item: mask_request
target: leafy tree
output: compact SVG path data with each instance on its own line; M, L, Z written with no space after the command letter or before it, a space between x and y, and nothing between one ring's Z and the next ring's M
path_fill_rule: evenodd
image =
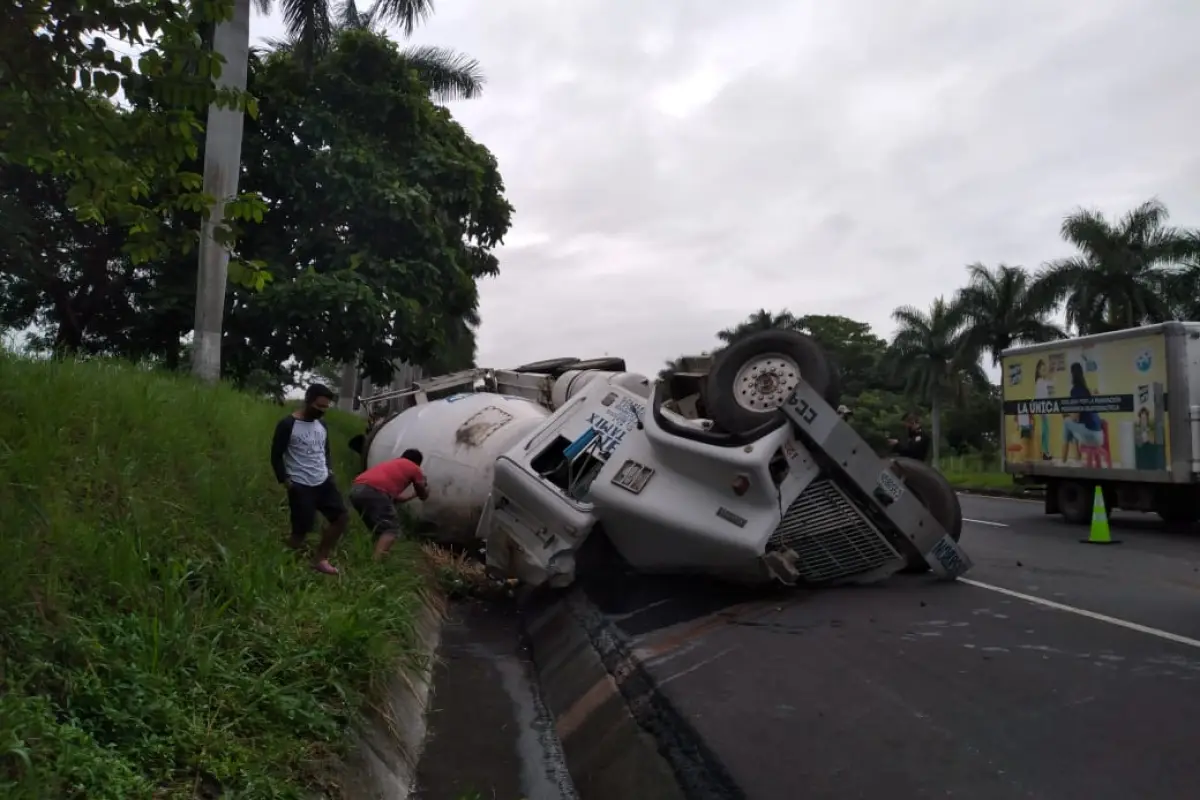
M935 466L939 464L942 433L942 409L948 399L961 397L967 382L982 386L988 382L980 367L974 352L967 346L962 313L943 298L938 297L926 312L911 306L897 307L892 316L899 325L889 356L897 376L904 379L907 393L930 408L932 421L932 459Z
M806 315L793 319L791 327L808 334L821 345L838 367L843 395L852 399L869 389L888 389L887 377L881 370L881 363L887 350L887 342L873 334L868 324L837 315Z
M966 321L964 345L978 354L989 354L994 365L1000 364L1000 353L1014 345L1035 343L1064 338L1066 333L1048 320L1058 305L1053 293L1034 283L1022 268L1001 264L992 271L980 263L968 265L969 283L957 293L955 304Z
M190 246L194 239L169 240L161 220L172 213L203 208L211 199L202 192L199 176L180 169L180 165L196 154L201 112L211 104L254 111L252 100L242 92L215 89L212 76L220 71L220 60L206 51L196 37L197 26L230 18L232 0L199 4L178 0L100 0L88 3L9 3L0 10L0 166L28 168L60 179L67 208L81 220L119 224L126 233L121 247L137 261L147 261L175 248ZM120 92L150 99L151 103L118 110L110 100ZM239 207L234 212L252 214L252 206Z
M220 370L223 309L218 299L225 285L225 267L229 253L213 247L219 244L214 236L205 236L199 256L200 273L195 311L195 331L203 346L196 349L193 371L204 380L215 380ZM213 106L209 115L204 187L209 196L215 196L237 184L232 178L240 173L243 134L241 120ZM303 0L283 0L285 20L303 64L311 69L315 60L327 53L336 28L328 3ZM213 41L213 52L222 62L236 66L233 85L240 89L250 58L249 30L250 0L233 0L237 7L218 24ZM418 20L432 11L432 0L376 0L365 18L358 10L355 0L343 0L340 18L344 27L368 27L373 20L385 17L400 24L405 34L410 35ZM447 79L446 71L454 65L428 51L413 54L408 63L423 69L427 77ZM213 218L223 223L222 197L217 196L211 211ZM257 289L262 287L262 272L256 270L247 272ZM254 0L261 12L268 13L272 0ZM464 67L458 77L470 71Z
M97 327L116 326L129 323L128 290L136 275L129 258L122 253L127 233L120 226L80 220L68 204L69 179L11 164L0 166L0 327L22 328L34 325L48 332L48 343L56 353L96 351L103 348L90 336Z
M325 359L359 363L373 383L386 383L396 362L427 363L465 331L454 326L476 320L477 280L499 270L492 250L509 227L511 213L494 157L468 136L445 109L435 105L395 44L367 30L339 32L332 48L310 66L288 51L272 53L252 68L250 89L262 99L259 119L248 124L245 184L267 197L272 211L243 241L244 252L267 263L276 280L259 294L234 293L225 336L234 376L294 358L303 366Z
M460 316L447 316L443 318L442 343L436 349L433 356L423 365L427 373L435 375L444 374L470 369L476 366L476 331L481 321L476 310L472 310Z
M1078 255L1048 263L1038 275L1038 293L1047 292L1058 300L1065 300L1066 321L1083 335L1167 320L1171 317L1172 269L1197 253L1197 241L1185 231L1168 225L1169 214L1165 206L1157 200L1150 200L1127 213L1114 224L1097 211L1081 209L1066 217L1061 228L1062 237L1079 250Z
M903 418L911 409L911 403L899 394L883 389L872 388L862 392L853 398L848 398L846 404L853 409L852 426L868 443L878 453L883 454L890 450L888 439L894 437L901 428Z
M494 158L433 102L389 41L368 32L355 32L308 70L285 52L254 62L250 88L263 99L264 116L247 124L247 162L241 184L266 196L272 211L238 245L244 258L265 263L276 279L258 298L238 287L229 288L224 375L259 388L290 384L298 372L330 359L370 364L375 381L385 382L392 360L423 361L449 370L471 365L474 355L474 329L478 324L476 278L497 271L491 250L508 227L511 213ZM11 167L0 169L0 326L48 325L53 339L88 353L110 353L179 369L190 353L182 342L191 328L196 289L195 261L181 254L138 266L120 252L120 229L79 222L67 210L62 180ZM198 226L199 213L177 215L166 222L181 229Z
M961 390L953 402L946 405L942 417L944 439L950 450L961 454L977 453L990 460L998 454L999 430L997 423L1001 418L1002 406L999 386L969 381L961 385Z

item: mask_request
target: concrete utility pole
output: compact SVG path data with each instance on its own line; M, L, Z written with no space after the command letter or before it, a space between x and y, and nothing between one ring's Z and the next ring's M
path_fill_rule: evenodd
M213 239L213 230L223 222L225 201L238 193L244 113L236 108L226 110L214 104L209 107L206 130L203 190L217 199L203 224L200 237L193 351L193 374L205 382L216 383L220 377L224 303L230 254L226 248ZM226 59L216 86L245 90L247 81L251 0L235 0L234 17L217 25L214 32L213 51Z

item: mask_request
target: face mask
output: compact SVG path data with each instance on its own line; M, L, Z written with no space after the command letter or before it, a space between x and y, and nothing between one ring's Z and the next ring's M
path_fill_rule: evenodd
M307 415L310 419L315 420L321 419L324 416L325 412L324 410L316 408L311 408L307 410Z

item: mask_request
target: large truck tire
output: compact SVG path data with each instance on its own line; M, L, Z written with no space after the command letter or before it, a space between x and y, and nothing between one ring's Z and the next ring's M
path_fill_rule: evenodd
M891 463L908 488L955 541L959 541L963 525L963 515L960 501L953 487L939 471L921 461L904 457L895 457ZM913 550L906 555L907 563L904 571L910 573L922 573L931 569L922 554Z
M752 334L734 343L719 353L707 378L705 397L708 415L717 426L734 435L745 434L760 427L779 410L801 378L833 405L838 401L835 373L822 348L806 334L788 330L768 330Z
M1058 509L1065 521L1071 524L1081 525L1090 523L1092 516L1095 490L1094 485L1072 480L1064 480L1058 482L1055 488Z
M580 358L570 357L563 357L524 364L513 369L512 371L518 373L552 373L556 370L561 370L567 368L574 368L574 365L580 362Z
M1156 499L1155 512L1169 527L1185 527L1190 526L1200 520L1200 498L1192 486L1185 489L1167 489L1162 491Z

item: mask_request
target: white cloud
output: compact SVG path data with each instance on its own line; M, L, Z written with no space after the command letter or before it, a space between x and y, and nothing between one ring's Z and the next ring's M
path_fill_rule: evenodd
M501 275L482 284L481 362L496 366L560 355L624 355L634 368L652 372L669 356L711 348L714 332L760 307L851 316L891 334L890 312L899 304L921 305L960 286L967 262L1037 264L1067 252L1057 233L1062 216L1080 204L1118 214L1157 194L1181 224L1200 225L1200 153L1193 144L1200 124L1200 54L1192 40L1200 25L1200 4L1173 1L1019 0L1007 3L761 0L742 8L715 0L572 0L444 0L413 41L451 46L479 59L489 79L483 98L455 104L453 111L473 135L496 153L517 214L501 257ZM254 21L254 36L280 36L278 15Z

